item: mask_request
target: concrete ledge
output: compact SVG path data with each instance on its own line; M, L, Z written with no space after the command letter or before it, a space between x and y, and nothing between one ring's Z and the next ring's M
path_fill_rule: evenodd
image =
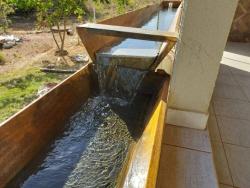
M193 112L189 111L184 111L168 108L167 113L166 123L168 124L185 127L197 129L201 129L202 130L206 128L207 122L209 115L209 114Z

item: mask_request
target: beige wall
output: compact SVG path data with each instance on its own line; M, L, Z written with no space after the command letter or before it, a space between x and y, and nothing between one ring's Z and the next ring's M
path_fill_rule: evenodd
M169 108L176 110L199 113L203 114L207 114L209 105L219 68L220 62L227 39L238 0L184 0L184 10L181 23L181 29L180 40L177 45L176 54L171 81L169 100ZM185 117L187 120L189 117ZM179 121L178 124L182 124Z

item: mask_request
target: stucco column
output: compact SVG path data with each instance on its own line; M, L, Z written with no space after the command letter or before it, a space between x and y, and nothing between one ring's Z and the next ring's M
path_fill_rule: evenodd
M219 68L220 63L226 43L238 1L236 0L184 0L184 5L181 23L181 28L180 39L176 48L176 54L170 86L169 103L167 115L167 123L187 127L201 129L205 129L208 117L208 110Z

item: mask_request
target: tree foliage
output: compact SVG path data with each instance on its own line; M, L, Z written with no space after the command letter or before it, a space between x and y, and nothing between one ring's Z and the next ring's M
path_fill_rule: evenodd
M117 4L118 10L119 13L123 13L125 11L125 7L130 4L128 3L131 1L127 0L115 0L116 4Z
M37 0L37 6L36 4L37 14L37 18L39 26L44 27L49 27L51 31L56 44L60 55L63 55L65 51L64 49L64 45L66 34L66 27L68 20L70 16L76 16L81 21L84 14L84 10L85 4L87 0ZM93 2L105 3L109 3L109 0L93 0ZM56 37L56 33L54 29L52 28L56 27L59 32L58 31L59 39L59 41Z
M0 30L3 30L1 31L6 32L8 28L11 21L10 20L9 18L8 20L8 15L14 12L14 10L12 6L12 3L8 0L0 0Z
M46 22L49 27L59 24L63 21L67 21L68 17L74 15L78 17L80 19L84 13L84 11L82 7L84 6L84 1L86 0L37 0L37 13L38 23L42 23Z
M128 4L128 0L116 0L118 4L118 5L122 6L126 6Z
M131 0L0 0L0 27L5 33L10 23L10 21L7 16L15 11L22 12L28 12L32 10L36 11L37 19L39 27L48 27L51 31L59 52L64 52L64 43L66 35L66 27L68 20L70 16L76 16L81 21L84 14L84 7L86 2L92 2L92 7L94 16L95 18L95 4L103 4L116 3L119 13L124 12L125 8ZM59 32L55 32L55 26ZM59 37L56 37L57 33Z
M53 37L58 48L59 55L63 55L65 51L64 50L64 45L66 34L66 28L67 22L70 16L75 15L79 19L81 19L84 13L83 9L85 0L37 0L37 16L38 24L43 27L49 27L53 35ZM55 33L56 35L56 33L53 27L56 27L58 31L59 39L56 39Z
M37 8L36 7L37 0L9 0L18 12L28 12L33 11Z

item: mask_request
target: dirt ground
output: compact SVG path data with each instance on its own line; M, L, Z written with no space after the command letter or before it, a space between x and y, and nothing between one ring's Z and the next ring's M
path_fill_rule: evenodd
M60 57L55 56L56 46L53 40L51 33L47 32L26 31L22 31L12 31L8 34L12 34L18 37L21 37L23 41L10 49L4 49L1 51L5 58L6 62L2 65L0 65L0 74L8 73L8 72L13 70L20 69L26 66L36 66L43 67L49 65L53 65L57 67L73 67L76 65L70 60L70 56L78 54L82 54L86 53L85 49L81 43L80 38L79 40L78 36L75 32L73 36L66 36L65 49L70 53L65 57L67 62L63 61Z
M3 54L5 60L5 64L0 64L0 123L8 118L17 112L38 97L39 97L38 93L48 84L58 84L71 74L53 73L45 73L40 71L40 68L49 67L48 68L77 70L81 68L85 63L74 63L69 57L80 54L86 54L86 50L75 32L73 36L66 36L65 47L69 54L64 57L65 60L55 55L57 48L53 39L52 34L47 31L41 32L37 32L31 27L23 28L18 27L17 30L11 28L8 34L23 38L22 41L12 48L0 50L1 54ZM23 27L23 24L20 25Z

